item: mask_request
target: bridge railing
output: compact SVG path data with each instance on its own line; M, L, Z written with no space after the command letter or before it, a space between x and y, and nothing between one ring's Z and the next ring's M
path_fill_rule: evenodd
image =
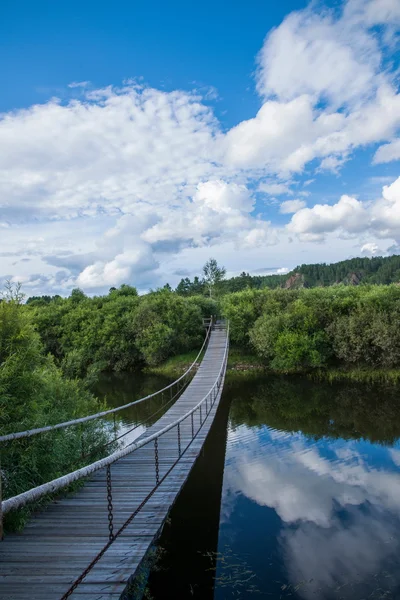
M199 434L204 424L221 392L221 388L225 378L229 348L229 324L228 322L225 348L221 365L217 378L208 392L198 404L178 419L155 433L137 442L132 443L108 456L82 468L6 500L1 504L3 514L22 507L47 495L64 489L72 483L82 479L101 469L106 469L107 502L106 508L108 519L108 538L101 550L94 557L92 561L75 581L64 595L61 600L67 599L101 558L114 541L122 534L139 512L162 484ZM154 450L154 485L152 489L121 526L115 531L113 523L112 480L111 466L122 458L152 443ZM177 458L164 473L160 474L160 453L162 449L159 444L160 438L172 430L176 430ZM182 430L185 422L190 424L185 429L182 436Z
M84 423L110 415L139 404L157 396L162 395L169 392L171 400L179 394L187 384L190 376L196 367L199 359L206 346L213 325L212 316L208 323L205 337L202 346L193 362L185 372L177 379L167 386L155 392L144 397L115 408L99 412L91 415L60 423L8 434L0 436L0 443L7 442L40 434L46 432L65 428ZM177 387L177 392L174 392L174 387Z

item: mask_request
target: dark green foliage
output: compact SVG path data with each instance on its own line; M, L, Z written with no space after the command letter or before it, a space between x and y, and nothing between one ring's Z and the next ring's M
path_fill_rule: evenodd
M139 297L135 288L123 284L119 289L112 288L107 296L90 298L85 296L80 290L74 290L69 298L56 300L42 304L32 303L28 306L33 312L35 324L47 351L52 354L67 376L94 379L99 371L123 371L142 368L147 365L156 365L172 355L200 347L204 333L202 326L202 318L217 314L216 302L203 296L190 296L185 298L165 287L155 292Z
M204 283L200 280L198 276L195 276L193 282L187 277L181 280L177 287L175 291L180 295L185 296L192 296L201 295L206 292L206 288Z
M355 258L328 265L324 263L308 265L302 265L298 267L293 271L304 275L309 286L325 286L337 283L342 283L347 284L351 283L351 276L355 275L358 280L366 283L381 284L387 284L400 281L400 255L393 255L388 257L359 258Z
M298 371L337 365L366 366L391 368L400 366L400 289L398 285L384 286L346 286L342 285L326 288L291 290L248 290L224 296L221 301L222 313L230 320L232 341L243 346L251 346L265 361L266 365L278 371Z
M2 434L38 427L97 412L102 407L80 381L65 378L51 355L44 355L43 345L32 323L32 309L21 304L20 299L10 287L6 300L0 303L0 430ZM82 448L89 452L108 439L107 433L102 424L95 421L79 428L70 428L3 444L1 450L1 460L3 495L7 498L59 476L84 464L82 457ZM21 516L20 512L16 521L10 523L17 526Z
M267 288L274 289L283 286L289 275L268 275L262 276L260 275L252 276L248 273L244 272L239 276L224 280L220 284L220 293L225 294L240 291L247 289L262 289Z

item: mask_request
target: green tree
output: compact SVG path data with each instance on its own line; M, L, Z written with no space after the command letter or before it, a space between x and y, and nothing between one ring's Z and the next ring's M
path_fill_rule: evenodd
M215 258L210 258L205 264L203 268L204 282L208 291L210 299L213 292L220 282L224 279L226 272L225 267L219 267L217 262Z
M42 343L33 323L34 311L28 306L22 304L22 296L18 287L8 286L0 307L0 432L4 434L55 423L95 412L102 407L81 381L66 378L56 365L52 356L44 353ZM4 497L10 497L69 471L82 465L82 441L89 453L108 439L104 424L95 421L78 428L69 428L7 443L2 447L2 476ZM17 517L11 515L11 525L19 525L21 516L19 512Z

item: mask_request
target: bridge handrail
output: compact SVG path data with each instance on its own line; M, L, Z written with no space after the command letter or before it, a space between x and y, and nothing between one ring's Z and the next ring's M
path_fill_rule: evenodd
M212 325L212 319L207 329L206 335L200 350L193 362L184 374L167 386L151 394L121 406L91 415L60 423L9 434L0 436L0 443L28 437L49 431L68 427L74 425L83 423L115 413L156 396L171 388L185 378L188 374L195 366L204 348L209 336Z
M39 499L44 496L55 492L64 488L78 480L87 477L96 471L111 465L118 460L157 439L178 425L196 411L206 401L220 381L222 377L227 362L229 345L229 323L228 321L225 349L221 367L217 377L213 385L208 392L198 404L178 419L160 430L138 442L134 442L122 449L117 451L106 457L70 473L3 501L1 504L1 512L5 514L11 511L22 507L31 502Z

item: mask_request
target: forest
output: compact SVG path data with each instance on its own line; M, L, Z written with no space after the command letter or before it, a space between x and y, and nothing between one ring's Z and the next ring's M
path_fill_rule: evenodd
M388 257L356 258L346 260L331 264L320 263L316 264L301 264L287 274L253 275L243 272L238 276L220 281L219 290L221 294L241 291L248 288L255 289L271 288L318 287L324 287L341 283L347 285L363 283L380 284L388 284L400 281L400 255L393 255ZM204 282L197 275L192 281L188 278L181 279L176 289L177 293L184 296L202 294L205 290Z

